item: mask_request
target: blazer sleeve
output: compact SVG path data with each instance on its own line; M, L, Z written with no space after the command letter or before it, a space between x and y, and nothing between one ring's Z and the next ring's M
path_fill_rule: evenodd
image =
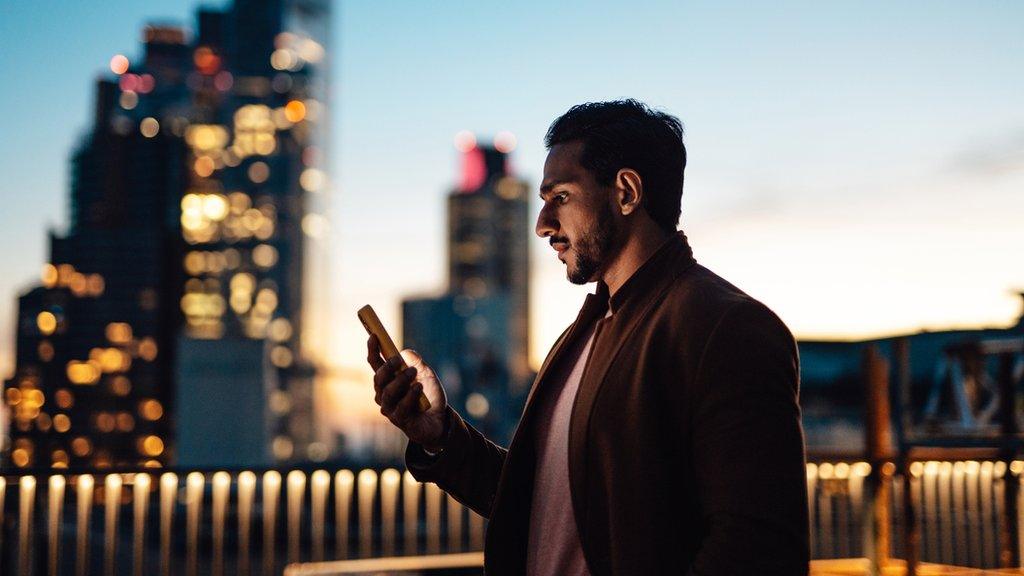
M419 482L434 482L447 493L485 518L489 518L493 502L506 456L507 450L486 439L481 433L464 421L450 405L447 413L450 419L448 440L444 449L435 456L428 455L420 445L410 441L405 453L407 469Z
M789 576L807 574L809 558L805 455L798 402L799 361L796 345L788 329L769 309L755 301L744 301L727 310L709 338L698 371L693 403L691 438L697 494L702 512L704 538L689 572L693 576L719 576L749 574Z

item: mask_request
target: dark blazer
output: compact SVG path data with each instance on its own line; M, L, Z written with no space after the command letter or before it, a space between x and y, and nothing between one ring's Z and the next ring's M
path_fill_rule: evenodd
M461 502L489 519L485 548L486 573L493 576L524 574L535 459L532 436L536 392L551 383L552 366L565 361L566 351L597 320L597 330L570 418L569 474L573 508L586 561L593 576L661 574L790 576L807 574L809 558L805 460L798 397L798 361L796 345L786 326L768 308L694 261L684 234L676 233L610 299L603 283L587 298L575 323L561 336L540 369L509 450L491 443L449 408L451 423L446 449L433 459L414 443L406 451L407 467L418 480L434 482ZM603 319L610 304L612 315Z

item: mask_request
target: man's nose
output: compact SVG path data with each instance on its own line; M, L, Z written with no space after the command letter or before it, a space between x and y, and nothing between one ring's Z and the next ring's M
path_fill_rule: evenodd
M545 205L539 212L535 228L535 233L542 238L552 236L554 236L558 229L558 220L551 214L550 205Z

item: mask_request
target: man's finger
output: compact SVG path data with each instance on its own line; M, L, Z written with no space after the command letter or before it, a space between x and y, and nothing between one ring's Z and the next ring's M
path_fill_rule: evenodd
M368 355L367 360L371 367L376 372L385 362L381 355L380 346L378 341L375 335L371 334L368 338L367 343Z
M374 385L375 391L379 394L382 389L394 378L397 373L398 366L401 362L401 359L396 357L382 363L375 373L374 378Z
M399 401L395 406L389 417L393 423L399 426L403 425L411 418L419 414L419 396L422 392L422 384L418 382L414 382L409 388L407 392Z
M400 399L405 395L415 375L414 369L408 369L399 373L394 380L383 389L381 395L381 407L388 412L391 412Z

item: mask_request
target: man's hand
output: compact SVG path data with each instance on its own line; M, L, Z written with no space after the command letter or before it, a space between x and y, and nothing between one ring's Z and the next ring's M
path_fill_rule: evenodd
M444 423L447 405L446 395L435 373L416 352L407 349L401 351L402 358L409 367L406 371L397 372L397 357L387 362L382 358L379 343L372 334L367 341L368 351L367 361L374 371L375 402L381 407L381 412L412 441L421 445L432 452L438 452L443 448ZM418 396L421 391L425 394L431 405L427 412L420 412Z

